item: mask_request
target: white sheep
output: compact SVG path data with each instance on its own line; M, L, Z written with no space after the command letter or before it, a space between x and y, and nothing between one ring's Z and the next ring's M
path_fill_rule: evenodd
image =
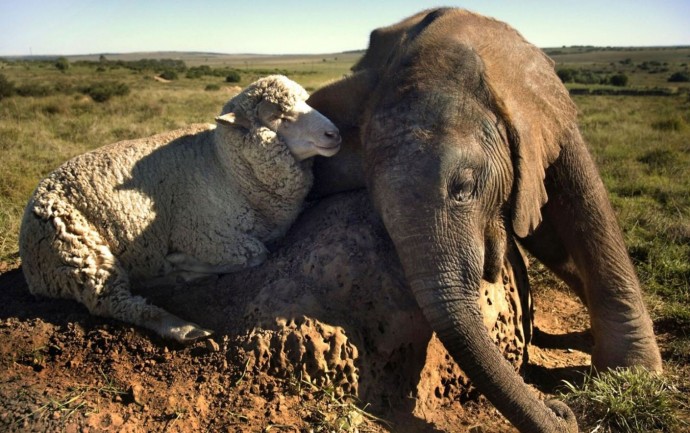
M306 104L307 92L296 83L282 76L269 76L255 82L226 104L214 125L197 125L147 138L118 142L76 157L65 163L40 182L25 210L19 240L24 273L32 293L74 299L84 304L92 314L114 318L150 329L164 337L187 343L207 336L212 332L176 316L131 294L129 285L181 274L187 278L202 275L227 273L262 263L268 254L264 244L282 235L296 218L312 182L309 157L316 155L332 156L338 151L340 142L338 130L329 120Z

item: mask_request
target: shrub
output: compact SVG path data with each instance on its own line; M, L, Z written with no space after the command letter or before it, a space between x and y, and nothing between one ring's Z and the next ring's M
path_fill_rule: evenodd
M34 83L24 84L16 88L16 94L20 96L27 97L43 97L48 96L56 92L53 88L47 85L40 84Z
M13 83L6 78L4 74L0 74L0 101L4 98L12 96L15 92L15 88Z
M670 82L690 82L690 73L686 72L676 72L670 76L667 81Z
M195 67L187 69L186 77L191 79L195 78L199 78L203 76L210 76L214 74L212 69L207 65L203 65Z
M96 83L82 89L82 93L83 93L89 96L96 102L104 102L110 99L114 96L124 96L130 93L130 89L125 83L117 82L110 82L108 83Z
M239 72L235 71L229 71L227 76L226 77L225 81L229 83L236 83L241 81L241 76Z
M205 88L206 91L216 91L220 90L220 86L219 86L215 84L207 84Z
M604 80L601 74L596 72L584 69L573 69L563 68L556 71L558 76L563 83L597 84L601 84Z
M624 87L627 86L628 82L628 76L622 73L618 73L610 77L609 81L610 81L611 85L620 87Z
M55 65L55 67L59 70L63 72L65 72L69 69L70 65L68 60L64 57L60 57L56 60Z
M557 74L560 79L564 83L574 82L575 74L576 76L576 71L572 69L557 69Z
M178 76L176 72L172 70L166 70L159 75L160 77L166 80L174 80L178 79Z

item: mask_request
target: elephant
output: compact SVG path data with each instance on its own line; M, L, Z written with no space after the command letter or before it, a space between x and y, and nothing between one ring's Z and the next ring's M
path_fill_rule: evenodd
M593 338L592 365L598 371L616 367L641 366L658 373L662 368L660 353L638 280L602 180L578 128L576 107L556 74L553 61L506 23L463 10L445 8L423 11L396 24L372 31L366 52L348 76L315 91L307 102L332 120L340 130L344 142L339 156L314 161L315 186L311 196L320 197L364 186L392 241L408 284L431 327L474 384L507 419L523 432L578 431L577 421L567 405L556 401L542 402L503 358L479 323L478 290L481 280L496 282L508 245L514 240L563 280L588 308Z

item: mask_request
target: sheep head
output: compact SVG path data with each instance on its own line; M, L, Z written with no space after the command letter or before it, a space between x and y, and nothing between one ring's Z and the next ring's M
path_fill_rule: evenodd
M247 129L258 127L265 127L276 133L287 146L295 158L299 161L318 155L329 157L335 155L340 147L341 138L337 127L328 119L306 103L308 93L298 84L284 76L272 75L256 81L231 100L223 109L223 114L215 119L219 125Z

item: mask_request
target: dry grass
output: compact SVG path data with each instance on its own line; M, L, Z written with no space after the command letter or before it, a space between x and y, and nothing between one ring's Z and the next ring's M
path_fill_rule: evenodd
M690 99L687 93L663 97L603 96L578 96L575 100L581 111L580 122L583 133L599 166L621 224L629 250L646 291L657 331L664 336L663 356L668 365L686 366L690 357L690 178ZM0 72L17 85L48 86L58 91L43 97L9 97L0 100L0 261L17 261L17 238L23 207L40 179L70 157L111 142L150 135L192 123L211 121L231 94L226 89L229 85L219 77L183 78L165 84L154 80L152 71L136 73L120 68L97 72L92 68L74 65L66 74L39 64L4 63L0 61ZM338 58L298 58L279 60L262 59L236 60L240 64L230 65L243 70L241 86L245 86L263 73L278 69L290 71L291 77L311 90L346 73L356 57ZM124 82L131 90L129 94L98 103L76 90L78 86L102 80ZM690 389L687 376L680 381L685 390ZM640 73L632 82L649 80ZM220 89L206 92L207 87Z

